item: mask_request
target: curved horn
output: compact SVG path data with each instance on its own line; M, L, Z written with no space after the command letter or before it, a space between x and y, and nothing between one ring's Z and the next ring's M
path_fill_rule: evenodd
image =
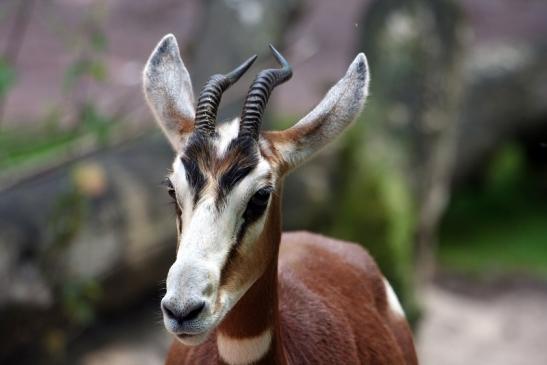
M267 69L260 72L255 79L249 90L243 107L239 132L239 136L249 136L255 139L258 139L259 130L263 115L264 109L272 91L275 87L291 78L292 74L292 68L284 57L270 44L269 46L277 61L283 67L279 69Z
M245 61L245 62L229 73L224 75L220 74L216 74L210 77L210 78L201 91L198 100L194 127L197 132L207 135L212 135L215 130L215 122L218 108L221 98L223 92L236 82L250 67L256 59L256 54Z

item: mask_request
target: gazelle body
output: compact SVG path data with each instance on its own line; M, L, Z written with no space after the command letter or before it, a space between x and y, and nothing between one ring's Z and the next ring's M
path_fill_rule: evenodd
M262 71L251 86L241 116L216 128L214 123L221 94L251 66L254 56L228 75L214 75L202 91L195 112L191 81L179 54L175 38L170 34L162 39L150 57L144 72L145 95L157 119L177 153L167 185L176 207L178 238L177 257L168 274L166 296L161 300L166 329L176 337L167 359L167 365L188 364L417 364L411 333L397 298L371 257L360 246L308 233L281 233L281 196L284 176L339 134L361 111L368 92L368 68L364 54L358 55L343 78L332 88L316 108L294 126L285 131L260 133L259 126L266 103L273 88L291 77L291 67L276 50L271 48L282 68Z

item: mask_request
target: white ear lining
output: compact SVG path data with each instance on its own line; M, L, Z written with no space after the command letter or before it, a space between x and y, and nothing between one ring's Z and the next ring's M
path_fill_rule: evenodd
M193 127L193 123L195 115L193 90L189 74L181 58L176 39L172 34L167 34L157 45L147 62L143 72L143 84L145 97L158 123L175 149L179 148L184 139L184 131L190 131Z
M296 167L340 134L360 113L368 95L369 75L367 59L363 53L359 53L349 67L346 73L327 93L320 103L309 113L296 124L287 130L273 133L276 137L274 144L290 168Z

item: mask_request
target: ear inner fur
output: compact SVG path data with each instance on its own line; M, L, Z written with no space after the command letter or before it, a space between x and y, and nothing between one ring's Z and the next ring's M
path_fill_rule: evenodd
M359 114L363 107L368 93L369 75L366 57L362 53L357 56L348 69L344 77L335 85L329 91L318 105L295 125L287 130L263 133L263 137L271 142L283 160L283 165L287 171L302 163L340 134Z
M172 34L168 34L160 41L151 55L143 71L143 86L145 97L157 121L174 148L178 150L184 142L189 134L193 130L195 110L194 105L194 98L190 76L181 58L176 39Z

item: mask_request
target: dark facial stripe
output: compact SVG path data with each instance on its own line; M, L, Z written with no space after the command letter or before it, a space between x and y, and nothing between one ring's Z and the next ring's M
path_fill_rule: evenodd
M261 189L250 198L243 216L244 220L238 231L235 242L230 249L225 263L221 271L221 285L225 284L226 276L226 272L237 254L237 250L241 243L249 226L254 223L265 214L266 209L270 198L270 195L273 189L271 187L267 187ZM265 192L267 193L267 197L261 196Z
M250 138L236 138L230 142L226 152L225 160L230 162L230 166L225 171L219 178L219 193L217 203L217 205L224 201L227 194L232 190L234 186L255 169L259 162L257 154L257 150L256 143Z
M198 134L194 134L189 141L181 160L185 168L187 180L194 192L194 205L199 201L201 194L206 182L205 176L201 169L202 168L211 164L211 151L213 147L208 139Z
M186 157L182 157L181 160L185 168L187 181L192 188L194 192L194 204L196 204L200 197L201 192L205 185L205 177L201 171L196 161L190 159Z
M186 177L189 184L194 192L194 205L199 201L202 191L206 184L206 170L213 176L217 176L218 188L218 195L216 200L216 204L219 208L224 201L226 196L234 187L234 186L255 169L259 161L257 143L252 138L244 137L239 137L232 140L223 156L219 158L216 157L216 148L212 139L199 135L193 135L190 140L181 158L186 171Z
M235 165L229 168L230 169L221 176L219 185L220 189L220 196L225 196L233 187L253 170L256 166L256 164L250 164L248 165Z
M227 277L226 273L232 264L237 254L237 250L241 244L241 242L250 223L246 221L244 221L239 229L236 237L236 241L234 243L230 248L228 255L224 264L221 271L220 282L220 286L222 286L226 283Z

